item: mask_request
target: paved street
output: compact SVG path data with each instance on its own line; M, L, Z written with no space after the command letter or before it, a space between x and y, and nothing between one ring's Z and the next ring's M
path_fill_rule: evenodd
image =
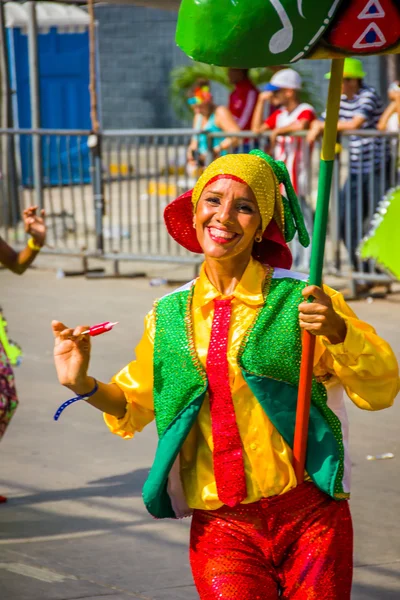
M1 303L9 323L9 333L24 349L24 362L16 371L20 406L0 446L0 493L9 496L8 504L0 505L0 587L2 600L92 600L106 598L113 600L195 600L198 596L193 586L187 556L189 521L154 521L146 512L141 501L141 488L151 463L156 444L155 428L151 426L131 441L124 441L108 432L99 413L82 402L68 408L57 423L52 418L57 407L70 396L57 383L52 361L51 318L57 318L70 325L119 320L121 324L110 333L93 340L92 374L105 381L131 358L142 331L143 318L154 298L168 292L168 287L150 287L148 279L120 280L86 280L82 278L56 278L54 271L36 270L28 272L21 278L0 270ZM351 505L355 523L355 577L352 599L357 600L398 600L400 596L400 436L400 402L392 409L378 413L362 412L349 402L353 466L353 493ZM400 357L400 293L387 300L354 303L353 307L359 316L368 320L390 341ZM393 452L393 460L367 461L366 455Z

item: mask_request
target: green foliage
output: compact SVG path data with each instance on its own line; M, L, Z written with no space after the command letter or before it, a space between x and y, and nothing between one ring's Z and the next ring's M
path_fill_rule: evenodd
M220 84L229 90L233 89L227 77L227 69L223 67L219 67L193 61L190 65L176 67L170 73L170 81L169 92L170 100L177 118L187 121L192 118L192 112L187 103L187 93L194 83L199 79L207 79L212 82ZM301 95L301 101L311 103L319 112L322 108L321 98L312 87L311 71L301 69L296 69L301 73L303 80L303 87ZM249 69L249 74L250 78L256 86L262 86L270 80L274 72L273 70L267 67Z

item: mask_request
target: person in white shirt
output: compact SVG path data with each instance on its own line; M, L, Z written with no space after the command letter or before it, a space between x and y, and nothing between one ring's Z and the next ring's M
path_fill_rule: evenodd
M295 190L299 198L308 230L312 232L313 220L312 209L308 206L305 199L309 192L309 153L303 138L289 134L309 129L310 125L316 118L316 112L312 105L300 102L300 93L302 86L301 75L292 69L288 68L281 70L274 74L270 81L259 96L252 120L252 130L256 133L270 131L269 139L271 152L276 160L280 160L286 163ZM307 270L309 265L309 249L300 248L293 248L295 267L299 270ZM263 116L266 102L271 102L271 94L280 107L264 120Z

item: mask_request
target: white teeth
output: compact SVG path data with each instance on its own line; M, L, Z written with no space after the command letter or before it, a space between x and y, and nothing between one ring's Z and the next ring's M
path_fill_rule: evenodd
M215 237L217 237L227 239L233 239L235 235L237 234L226 231L210 227L210 233Z

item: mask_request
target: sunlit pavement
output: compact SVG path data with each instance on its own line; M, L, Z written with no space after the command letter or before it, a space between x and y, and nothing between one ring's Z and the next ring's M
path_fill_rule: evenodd
M0 564L1 598L5 600L66 600L108 598L112 600L195 600L198 596L192 584L187 552L190 521L156 521L147 514L141 499L141 488L151 463L156 443L155 428L151 426L131 441L125 441L107 432L100 413L81 402L68 408L57 423L52 420L56 409L70 394L58 385L52 361L51 319L56 318L71 326L113 320L121 322L112 332L93 340L92 374L104 381L133 357L133 349L141 335L144 316L155 298L169 292L168 286L150 287L148 279L120 280L87 280L81 277L57 279L53 271L30 270L21 278L1 270L1 303L9 323L9 335L24 347L24 359L16 374L20 406L0 446L0 493L9 497L8 503L0 506ZM351 504L355 525L355 577L352 597L356 600L394 600L400 598L400 444L399 439L400 409L398 404L392 409L378 413L361 412L348 401L353 471L353 492ZM386 300L353 303L353 309L363 318L371 322L400 355L400 294ZM366 461L366 454L394 453L394 460Z

